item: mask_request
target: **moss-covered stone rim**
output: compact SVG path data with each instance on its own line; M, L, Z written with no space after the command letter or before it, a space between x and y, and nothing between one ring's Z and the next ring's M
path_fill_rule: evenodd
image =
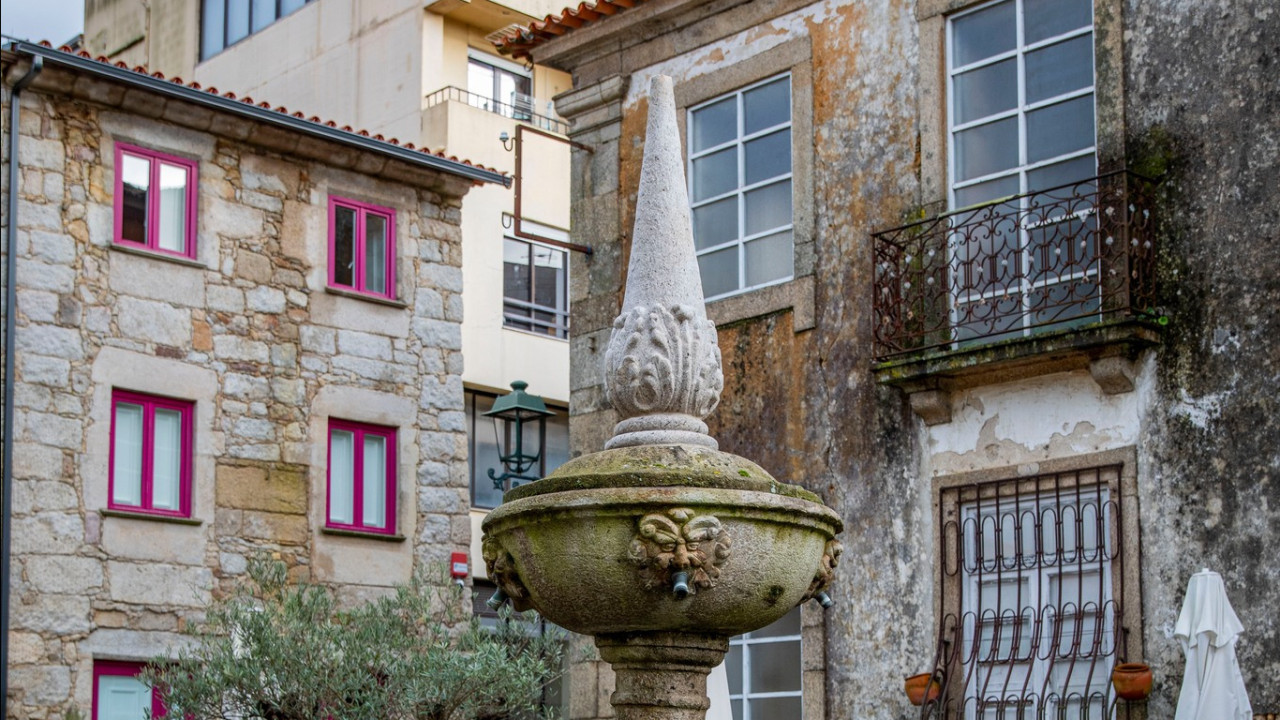
M679 487L740 490L769 493L822 504L819 496L799 486L779 482L756 463L736 455L705 447L690 445L647 445L612 449L586 455L570 460L546 478L513 489L504 495L504 502L564 491L615 488L648 488Z

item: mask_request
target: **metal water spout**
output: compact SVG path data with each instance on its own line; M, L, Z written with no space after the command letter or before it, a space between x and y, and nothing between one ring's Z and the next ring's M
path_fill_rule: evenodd
M731 636L765 627L810 598L829 605L827 590L839 561L841 520L810 491L779 482L750 460L720 451L704 420L718 405L723 379L715 328L706 315L691 229L671 79L657 76L651 84L646 139L625 297L604 357L606 391L619 419L605 450L571 460L545 479L513 489L484 521L483 553L491 578L517 610L534 608L563 628L594 636L601 655L615 669L616 689L611 698L618 720L703 720L708 704L706 674L723 660Z

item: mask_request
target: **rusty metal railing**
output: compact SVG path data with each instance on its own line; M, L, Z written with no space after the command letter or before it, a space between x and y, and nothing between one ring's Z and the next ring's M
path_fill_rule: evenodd
M940 552L938 641L931 669L941 688L921 707L920 718L934 720L1109 720L1139 717L1127 701L1117 699L1110 677L1115 664L1130 660L1130 631L1137 619L1126 617L1124 503L1119 484L1120 466L1108 467L943 489L939 499Z
M1078 182L953 211L872 234L874 263L873 292L875 354L878 360L929 349L953 349L1108 320L1152 314L1155 301L1154 272L1155 248L1152 181L1127 171L1116 171Z
M436 90L425 96L424 107L429 108L446 101L462 102L468 105L531 125L538 128L563 135L568 134L569 124L564 120L534 112L532 101L528 105L508 103L497 100L453 86L446 86Z

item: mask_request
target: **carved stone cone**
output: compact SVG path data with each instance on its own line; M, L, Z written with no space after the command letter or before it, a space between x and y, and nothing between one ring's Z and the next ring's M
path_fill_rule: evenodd
M605 450L572 459L545 478L511 490L484 521L483 555L487 574L516 609L534 608L560 627L594 636L601 655L616 671L616 690L611 698L618 720L703 720L708 706L706 676L724 657L731 636L765 627L812 597L825 603L841 550L835 536L842 528L840 517L804 488L778 482L756 463L719 450L702 420L718 405L723 379L715 328L706 316L692 236L671 81L659 76L651 85L650 112L626 294L605 354L605 385L620 420Z
M646 141L622 314L616 318L605 357L605 384L611 404L622 418L606 448L675 443L718 447L702 420L716 407L724 383L715 326L707 319L693 237L671 78L657 75L651 82Z

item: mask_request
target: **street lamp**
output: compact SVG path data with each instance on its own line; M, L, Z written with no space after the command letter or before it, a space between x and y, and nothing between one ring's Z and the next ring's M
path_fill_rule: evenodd
M496 399L491 409L482 414L493 417L496 437L499 445L499 457L505 471L498 475L493 468L488 469L488 476L494 483L494 488L504 492L517 485L511 481L532 481L540 479L540 465L545 444L546 418L555 414L548 410L542 398L524 392L529 384L518 380L510 383L513 391ZM525 424L537 420L537 434L532 443L534 447L532 452L525 452Z

